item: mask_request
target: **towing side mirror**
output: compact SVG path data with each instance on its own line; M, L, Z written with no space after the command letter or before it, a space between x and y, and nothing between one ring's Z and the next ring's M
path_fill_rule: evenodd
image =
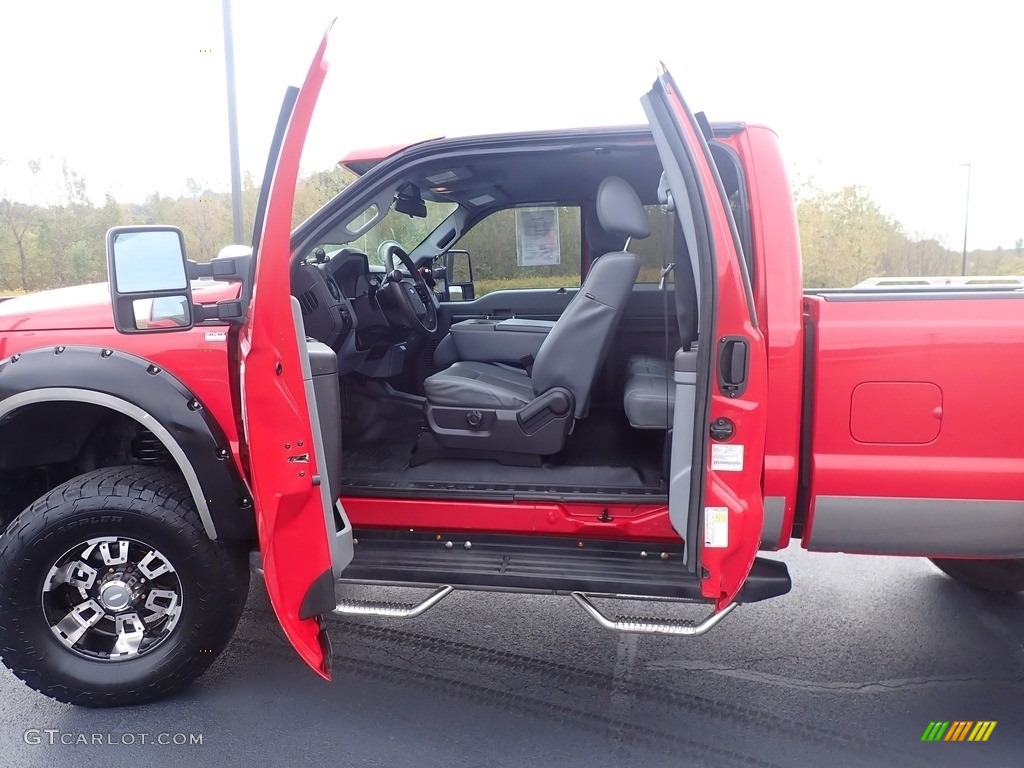
M444 253L445 287L442 299L446 301L472 301L475 297L471 257L468 251L462 250L451 250Z
M183 233L178 227L134 225L111 228L107 233L106 248L109 283L115 327L121 333L158 332L188 330L194 325L193 307Z

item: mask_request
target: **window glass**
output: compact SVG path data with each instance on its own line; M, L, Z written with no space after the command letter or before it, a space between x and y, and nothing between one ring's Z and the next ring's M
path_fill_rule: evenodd
M498 211L481 220L462 236L454 247L469 252L471 256L476 297L498 290L552 287L578 287L580 283L580 208L572 206L532 206Z
M381 243L392 240L398 242L406 252L410 252L424 240L457 208L457 204L446 202L435 202L426 200L427 217L414 217L398 212L391 208L365 233L347 246L362 251L368 255L370 264L383 265L377 256L377 249ZM349 225L354 228L358 228L361 216L369 218L377 215L376 206L372 206Z
M668 229L668 260L673 262L674 258L671 250L674 221L674 214L661 205L644 206L651 233L648 238L640 239L633 238L628 250L641 258L641 268L637 281L639 283L658 283L666 256L666 225ZM669 274L668 283L673 282L673 273Z

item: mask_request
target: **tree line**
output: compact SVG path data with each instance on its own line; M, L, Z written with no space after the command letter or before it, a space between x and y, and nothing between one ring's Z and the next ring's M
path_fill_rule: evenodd
M85 180L64 162L60 167L47 202L30 204L16 201L0 187L0 295L106 280L104 235L113 225L154 223L178 225L184 232L189 256L198 261L210 261L224 245L233 242L230 194L211 190L189 178L185 195L171 197L154 193L141 203L121 203L108 194L99 206L91 201ZM864 187L850 186L835 190L823 190L810 183L799 184L794 191L806 287L847 287L874 276L952 275L961 272L961 253L944 247L937 239L908 233L899 221L883 212ZM293 215L295 225L305 219L355 179L349 171L340 168L303 175L297 185ZM1013 249L971 250L968 261L971 274L1024 274L1024 240L1018 240ZM260 188L250 175L243 177L244 232L250 233ZM562 240L568 244L579 240L578 217L559 216ZM500 219L505 213L479 224L506 235L515 229ZM43 161L29 162L31 177L42 177ZM546 269L552 272L573 268L570 263ZM464 239L468 245L476 239L473 232Z
M962 252L946 248L936 238L909 234L899 221L883 212L864 187L847 186L837 190L823 190L808 182L796 186L795 197L800 236L805 286L809 288L836 288L849 287L869 277L960 275L962 267ZM974 250L968 251L968 275L1024 275L1024 239L1018 239L1013 249Z
M50 199L44 203L28 204L14 200L0 188L0 293L27 292L106 280L105 233L112 226L134 224L169 224L182 228L189 258L205 263L234 240L230 193L212 191L190 177L184 195L173 197L153 193L140 203L121 203L108 194L100 206L91 202L85 180L63 162L50 177L58 179L41 195ZM303 221L355 179L352 173L341 168L303 175L296 187L293 223ZM243 232L250 238L260 187L248 173L242 178ZM43 161L29 162L30 179L43 177Z

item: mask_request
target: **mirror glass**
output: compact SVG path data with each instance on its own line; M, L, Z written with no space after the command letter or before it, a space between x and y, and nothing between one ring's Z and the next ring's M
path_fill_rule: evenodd
M189 301L187 295L176 295L153 298L134 299L132 303L135 325L137 330L189 327L191 323Z
M184 289L188 287L185 269L185 258L181 241L177 231L155 230L117 233L113 240L114 279L119 294Z
M469 283L473 281L472 274L470 257L467 251L450 251L446 254L447 262L446 266L447 278L447 282L452 283Z

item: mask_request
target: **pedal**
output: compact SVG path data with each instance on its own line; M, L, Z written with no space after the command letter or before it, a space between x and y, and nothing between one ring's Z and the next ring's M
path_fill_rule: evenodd
M630 599L619 595L597 595L580 592L572 592L571 596L602 628L621 633L644 634L654 634L687 637L695 637L703 635L719 623L735 609L737 604L732 603L698 623L689 620L649 617L620 616L610 620L590 599L598 596L611 599ZM654 602L646 598L643 602Z
M419 603L402 603L381 601L359 600L343 600L338 603L333 612L340 615L353 616L372 616L401 619L418 617L436 605L453 591L453 587L449 585L444 585L437 588L434 592Z

